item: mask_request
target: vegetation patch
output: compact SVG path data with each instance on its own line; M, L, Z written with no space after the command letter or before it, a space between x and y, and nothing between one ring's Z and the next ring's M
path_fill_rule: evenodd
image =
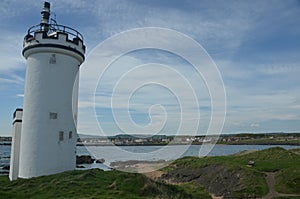
M300 169L299 171L300 160L299 149L287 150L276 147L265 150L226 156L197 158L198 157L186 157L176 160L167 167L161 170L164 174L160 177L155 178L156 180L151 179L142 174L128 173L115 170L109 171L103 171L98 169L71 171L58 174L28 179L20 179L10 182L7 176L0 176L0 198L105 198L128 198L132 199L155 198L211 198L209 194L226 198L259 198L267 195L269 191L266 181L266 172L272 172L275 176L275 190L283 196L290 194L287 198L299 198L300 176Z
M58 174L28 179L20 179L10 182L6 176L0 176L0 197L3 198L49 198L128 198L130 199L134 198L138 199L149 198L192 198L192 196L179 187L174 185L169 185L159 182L154 181L141 174L128 173L117 171L104 171L98 169L79 171L71 171Z
M162 178L169 181L186 183L191 182L193 186L202 186L208 192L218 196L231 197L261 197L266 195L269 190L265 178L267 172L277 172L275 189L280 193L286 193L299 194L300 180L299 168L300 162L300 156L297 154L298 150L287 150L277 147L275 147L259 151L255 151L250 153L241 153L237 155L214 157L206 157L202 158L192 157L187 157L176 160L168 167L162 170L167 173ZM248 162L252 162L251 166Z
M300 189L299 191L300 183L300 170L299 166L300 164L298 164L293 167L284 169L278 172L276 176L276 181L275 185L276 191L280 192L279 193L298 194L300 194Z

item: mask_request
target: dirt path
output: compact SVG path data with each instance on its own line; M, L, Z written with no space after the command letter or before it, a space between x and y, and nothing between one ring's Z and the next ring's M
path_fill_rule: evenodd
M144 175L151 179L156 180L160 178L163 173L164 175L164 172L157 170L156 171L148 172L149 173L144 173Z
M265 177L269 191L267 195L262 198L263 199L270 199L275 197L279 197L281 195L277 192L276 192L274 187L275 183L275 174L277 173L273 172L267 172L266 174L267 176Z
M268 186L269 191L267 195L261 198L264 199L271 199L277 197L288 196L286 197L291 196L289 197L296 196L300 196L300 195L294 194L287 194L279 193L276 191L274 185L275 187L275 178L276 172L266 172L266 176L267 175L265 178Z

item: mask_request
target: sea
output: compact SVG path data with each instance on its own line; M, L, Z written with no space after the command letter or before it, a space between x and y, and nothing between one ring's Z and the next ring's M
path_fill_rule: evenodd
M284 145L210 145L205 146L201 145L169 145L165 146L77 146L77 155L90 155L97 159L103 159L106 161L102 164L83 165L87 168L99 168L105 170L109 170L111 162L126 161L131 160L146 161L173 160L181 157L190 156L221 156L233 154L238 153L243 151L256 150L261 150L266 149L272 147L281 147L285 149L299 148L300 146ZM9 165L10 161L10 157L11 145L0 145L0 169L5 166Z

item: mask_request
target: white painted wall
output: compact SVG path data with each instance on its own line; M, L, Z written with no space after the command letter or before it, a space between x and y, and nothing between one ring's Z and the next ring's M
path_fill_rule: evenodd
M78 77L79 65L83 62L77 54L66 49L61 49L49 47L45 48L36 47L25 51L24 56L27 60L26 67L26 74L24 100L23 122L22 129L22 137L20 145L20 152L19 177L24 178L28 178L62 172L68 170L74 170L76 165L75 153L77 136L76 125L73 118L77 114L78 84ZM39 39L40 43L46 43L57 42L57 40L47 39ZM64 137L63 141L59 141L59 132L64 131ZM50 119L50 113L57 113L57 119ZM61 40L62 45L69 46L69 42ZM50 59L52 59L55 54L56 63L50 63ZM68 138L70 130L72 133L72 138ZM25 42L25 47L29 45Z
M19 165L20 147L21 134L22 124L22 110L18 110L18 109L14 112L15 116L13 120L13 124L12 141L11 153L10 166L9 178L12 182L12 180L16 180L18 178L19 170Z

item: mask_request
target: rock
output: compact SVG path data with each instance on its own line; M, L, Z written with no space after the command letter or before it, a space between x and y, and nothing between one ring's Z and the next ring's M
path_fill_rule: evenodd
M2 170L10 170L10 166L9 165L5 165L7 166L2 167Z
M207 192L212 193L216 196L224 196L224 198L233 198L232 193L239 190L243 189L241 179L245 177L240 174L238 176L236 171L232 171L228 169L222 165L208 165L208 166L197 168L191 168L179 167L161 176L162 180L170 181L174 183L181 183L192 182L200 185L204 187Z
M80 156L76 156L76 164L90 164L94 163L95 159L93 158L89 155L84 155Z
M97 163L103 164L105 161L105 159L101 158L102 159L97 159L96 162Z
M255 162L251 160L248 162L248 166L252 166L250 167L255 166Z
M2 156L4 157L0 157L0 159L10 159L10 156Z
M0 169L0 175L8 175L10 173L7 171L1 171Z
M76 168L85 168L85 167L81 165L77 165Z

